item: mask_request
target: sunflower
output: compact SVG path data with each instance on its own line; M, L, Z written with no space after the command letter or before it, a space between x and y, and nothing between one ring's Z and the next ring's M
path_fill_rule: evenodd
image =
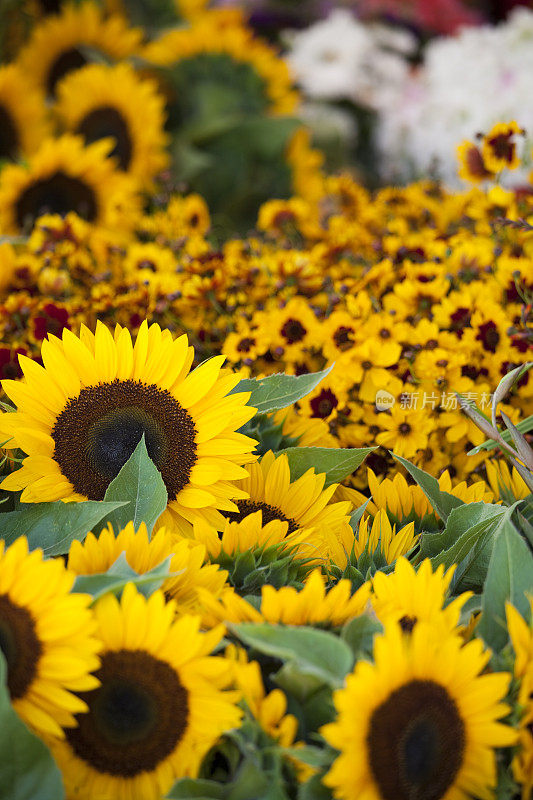
M44 560L41 549L29 553L26 537L20 537L6 550L4 541L0 540L0 647L7 661L7 686L14 708L25 722L40 734L63 736L62 727L74 726L76 722L74 715L87 711L86 703L72 692L94 689L99 682L90 672L98 667L99 642L95 637L96 624L89 606L92 598L88 595L70 593L75 577L74 573L66 570L61 560Z
M351 562L352 558L359 559L363 553L368 552L371 556L378 553L382 556L387 564L391 564L399 557L403 555L413 548L417 542L418 538L414 531L414 521L396 531L396 526L392 526L384 509L380 509L371 521L367 516L361 519L356 535L348 522L343 526L339 537L331 537L330 548L330 559L337 566L343 569Z
M8 165L2 170L0 178L0 224L4 232L15 235L30 229L38 217L48 212L64 215L72 211L85 220L110 228L124 223L127 215L122 213L128 210L134 213L137 207L134 182L128 177L118 172L106 157L113 144L109 139L84 147L81 137L65 135L57 139L46 139L40 148L29 160L27 165ZM133 215L130 224L135 221Z
M176 619L174 602L165 603L163 592L156 591L146 600L130 583L124 590L120 603L114 595L108 593L94 606L102 642L101 667L95 674L101 685L96 689L79 695L89 708L88 714L77 716L78 728L65 731L65 741L51 743L52 752L62 772L68 797L83 798L111 797L120 800L159 800L179 777L196 774L202 758L222 733L238 725L242 713L235 704L239 693L222 691L232 678L225 659L209 655L222 637L222 626L206 634L199 633L199 617L187 615Z
M533 792L533 615L533 599L530 597L530 625L526 622L517 609L509 603L506 604L506 611L508 630L515 656L514 674L520 682L518 697L518 706L522 708L519 731L519 742L520 748L513 758L512 767L514 779L522 785L522 800L530 800Z
M284 587L278 590L268 585L263 587L260 612L264 620L272 624L301 625L318 625L328 627L336 627L344 624L349 620L363 613L368 603L370 592L370 583L365 583L352 595L350 580L341 580L329 590L326 589L326 580L319 569L315 569L308 578L303 588L299 591L293 587Z
M36 26L27 44L20 53L18 61L22 69L46 94L55 95L58 81L71 72L77 70L88 63L88 58L85 52L86 48L94 50L101 54L105 59L118 60L126 58L139 51L142 35L142 30L128 27L127 21L121 15L113 15L106 18L100 6L91 0L85 0L81 3L66 3L59 15L55 15Z
M263 525L272 520L279 520L288 523L288 533L290 534L302 529L314 529L318 532L327 527L331 534L335 534L347 519L350 508L350 502L329 503L336 489L336 483L324 489L326 476L322 473L316 474L313 467L295 481L291 481L288 457L284 454L277 457L269 450L259 462L248 465L248 476L240 485L241 489L249 494L248 498L236 501L239 511L226 514L230 520L234 521L242 519L260 509L263 513Z
M36 151L42 142L50 133L50 127L42 94L31 85L20 68L15 64L0 67L0 160L16 160L19 155L29 155Z
M168 155L165 150L168 136L164 133L165 116L164 99L158 94L154 81L139 78L130 64L122 63L115 66L96 64L89 65L65 77L58 85L56 112L62 124L67 131L81 135L88 144L107 137L113 137L115 144L108 156L116 158L120 169L130 173L144 185L149 185L151 180L168 165Z
M457 627L462 606L472 596L472 592L465 592L443 607L447 598L447 592L455 570L455 565L445 573L443 563L433 573L430 559L425 559L416 570L405 557L400 557L396 562L394 573L388 574L377 572L373 579L373 593L371 600L375 613L383 624L397 622L403 631L409 633L421 622L427 622L443 632L451 632Z
M489 798L496 783L496 760L493 748L512 745L517 737L512 729L497 721L510 710L503 702L511 677L508 673L481 674L491 655L477 639L465 645L455 636L439 637L426 625L419 625L411 637L403 637L398 626L392 626L374 640L374 664L359 660L344 689L335 692L334 700L338 713L338 720L323 727L320 732L330 744L341 751L323 781L334 790L334 796L343 800L409 800L414 797L426 800L457 800L471 796Z
M223 357L211 358L189 374L194 354L185 334L173 341L170 331L142 322L134 347L128 330L116 325L114 337L106 327L98 322L95 335L83 325L79 338L65 328L61 340L51 335L42 345L43 367L28 358L21 359L25 382L4 381L3 386L19 410L2 416L1 430L14 437L8 446L21 448L27 455L20 470L7 477L2 487L11 491L22 490L22 502L62 500L102 499L109 485L133 451L144 434L148 452L163 476L169 499L165 520L182 528L202 517L216 525L224 524L218 509L230 512L238 510L229 498L247 496L230 482L248 476L240 464L249 460L256 441L236 432L256 411L245 404L250 394L240 392L227 396L240 380L238 375L220 373Z
M487 477L493 492L496 499L501 499L505 498L511 502L518 499L524 499L530 494L530 490L514 466L511 471L506 461L502 460L486 460L485 466Z
M110 523L97 537L90 531L83 543L75 539L69 550L68 567L78 575L85 575L106 572L123 552L130 567L140 574L148 572L170 557L169 572L175 574L165 580L161 587L167 596L177 601L179 611L195 611L198 604L197 595L197 588L202 587L211 592L214 596L218 596L226 585L227 573L214 565L208 564L204 565L205 551L202 546L191 548L187 541L176 542L174 537L164 528L160 528L150 537L143 522L136 532L133 522L129 522L116 536Z

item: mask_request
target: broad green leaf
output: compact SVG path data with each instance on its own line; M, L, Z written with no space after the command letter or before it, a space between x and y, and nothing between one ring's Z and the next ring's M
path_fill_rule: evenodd
M73 540L83 541L90 530L101 530L104 525L104 520L125 505L125 501L93 501L65 503L59 502L21 504L15 511L7 512L0 515L0 537L9 545L16 539L23 535L27 537L30 551L41 546L46 556L54 556L67 553Z
M149 456L146 447L144 435L128 460L108 487L104 499L106 501L119 501L128 503L107 516L106 521L111 522L116 532L124 527L129 521L133 521L136 531L143 521L150 534L158 518L166 508L168 499L166 488L160 473Z
M289 756L298 760L312 767L318 768L329 765L331 759L331 755L327 750L309 745L305 745L301 747L284 747L282 751Z
M431 559L433 569L443 563L446 569L457 564L450 589L453 594L468 589L481 590L487 573L494 540L499 526L505 518L506 509L488 504L476 503L463 506L453 511L448 518L447 535L452 544ZM443 534L433 534L438 537Z
M326 473L325 488L333 483L340 482L355 471L375 448L337 448L315 447L292 447L278 451L277 455L286 454L289 462L291 477L293 481L299 478L310 468L314 468L316 473Z
M223 800L226 796L226 788L224 785L211 780L202 779L182 778L177 781L165 796L167 800Z
M358 659L371 656L373 650L373 644L375 635L381 633L383 629L381 623L374 617L368 614L363 614L349 621L342 630L341 637L350 647L357 661Z
M301 784L298 788L297 800L332 800L333 796L331 790L326 787L322 782L320 775L314 775L305 783Z
M131 568L126 559L124 551L105 573L99 573L88 575L81 575L77 577L73 588L74 592L92 594L94 604L100 597L109 592L120 595L127 583L134 583L140 593L147 597L157 590L169 576L179 574L175 572L170 573L170 564L172 556L168 557L158 565L148 572L140 574Z
M246 644L262 652L287 662L294 662L301 673L317 677L332 687L339 688L343 683L345 675L352 669L354 658L349 646L335 635L326 631L296 626L285 626L265 624L243 623L230 626L231 631Z
M443 521L447 520L448 516L453 509L463 505L463 501L440 489L438 482L435 478L414 465L405 459L393 453L393 457L406 468L409 473L421 488L431 504Z
M462 536L466 535L471 529L480 524L502 516L505 512L505 507L488 503L476 502L468 504L464 504L452 510L448 518L446 526L443 531L427 533L423 531L420 544L420 558L431 557L437 558L459 542Z
M511 521L512 508L508 508L493 547L483 594L481 619L478 626L478 632L492 649L499 651L504 647L508 639L506 620L505 605L508 600L525 616L529 611L529 602L526 592L531 593L533 578L533 555L525 542Z
M231 393L244 392L252 392L247 404L256 408L258 413L266 413L274 411L290 406L308 394L328 375L332 368L332 366L322 371L298 376L280 373L261 378L242 379Z
M6 685L7 667L4 656L0 647L0 798L7 800L63 800L65 795L60 771L43 741L32 733L22 721L12 707Z

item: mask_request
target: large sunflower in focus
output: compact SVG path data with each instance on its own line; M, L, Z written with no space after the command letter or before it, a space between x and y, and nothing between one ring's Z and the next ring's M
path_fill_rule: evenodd
M125 19L119 15L113 15L105 18L102 10L96 2L86 0L81 3L67 3L59 15L54 15L36 26L27 44L21 52L18 60L23 71L48 95L55 95L58 81L66 75L88 63L87 50L95 50L107 59L118 60L129 57L139 50L143 31L133 28L129 28Z
M47 139L26 165L9 164L3 169L0 176L0 223L3 233L16 234L30 230L37 218L46 213L66 214L71 211L87 221L107 227L118 227L124 223L126 209L131 210L132 225L137 205L134 183L131 178L118 172L111 161L106 157L113 144L109 139L84 147L81 137L66 135L56 139Z
M87 710L87 705L72 692L94 689L98 684L97 679L90 673L98 667L99 641L94 637L96 625L89 607L90 595L70 593L76 575L66 570L61 560L44 560L40 549L29 553L26 538L21 536L8 549L0 540L0 648L7 661L7 686L13 706L23 720L40 734L62 736L62 728L76 725L74 715Z
M222 733L238 725L242 714L236 704L238 693L223 691L232 675L224 658L209 655L224 633L222 626L206 634L199 633L199 617L187 615L175 620L173 601L165 604L163 592L157 591L146 600L130 583L124 590L120 604L114 595L105 595L95 607L102 642L101 667L95 674L101 683L98 689L79 695L90 709L87 714L77 716L78 728L65 731L65 741L50 743L53 754L62 772L68 796L80 800L111 798L115 800L158 800L165 795L177 778L196 774L202 758Z
M170 331L143 322L133 346L129 331L117 325L114 337L107 328L98 322L95 335L83 326L79 338L65 328L62 340L52 336L42 344L43 367L26 357L21 360L25 381L3 381L4 390L17 406L17 412L3 415L0 426L6 437L14 437L7 446L21 448L27 455L20 470L9 475L2 484L5 490L22 490L22 502L62 500L103 499L107 488L144 435L148 452L162 475L170 499L165 521L176 521L180 529L202 518L216 525L224 522L217 508L229 512L238 510L230 498L245 495L230 482L247 476L240 464L249 460L256 441L236 432L256 411L245 404L250 394L244 393L227 394L239 383L239 375L220 373L223 357L213 357L189 373L194 354L185 334L173 341Z
M117 158L119 168L130 173L146 184L168 164L168 154L164 151L167 137L164 131L165 115L163 98L157 93L155 84L149 80L141 80L129 64L124 63L114 66L95 64L89 65L69 75L59 83L56 111L63 125L71 132L81 135L88 144L107 137L113 137L115 144L109 155Z
M48 136L50 129L49 123L47 119L44 98L40 92L34 88L17 65L11 64L0 68L0 160L16 160L20 154L28 155L36 151L44 138Z
M496 780L496 760L493 748L512 745L516 740L515 731L497 721L510 710L502 701L505 696L511 677L508 673L481 674L491 656L489 651L483 652L481 641L475 640L465 645L455 636L439 637L426 625L417 626L412 637L404 637L399 628L393 625L374 641L374 665L360 660L347 680L345 688L335 693L335 704L339 714L336 721L322 728L322 735L341 752L323 782L333 788L334 796L343 800L440 800L464 800L468 797L492 798Z

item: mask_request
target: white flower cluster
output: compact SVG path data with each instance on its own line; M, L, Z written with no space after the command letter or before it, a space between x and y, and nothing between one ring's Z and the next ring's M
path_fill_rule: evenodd
M300 32L286 32L285 37L289 50L288 61L303 92L310 100L348 100L374 110L379 110L389 105L402 90L410 71L405 56L415 48L415 39L410 33L382 25L361 24L347 9L336 9L325 19Z
M388 180L416 178L432 170L450 184L458 184L456 146L464 139L473 140L477 132L486 132L497 122L515 119L531 138L533 128L533 12L523 7L515 10L506 22L494 27L489 26L465 28L456 36L436 39L427 46L423 65L414 72L406 75L403 85L390 104L381 108L378 142L381 159L382 177ZM527 178L527 169L509 174L509 182L516 185Z

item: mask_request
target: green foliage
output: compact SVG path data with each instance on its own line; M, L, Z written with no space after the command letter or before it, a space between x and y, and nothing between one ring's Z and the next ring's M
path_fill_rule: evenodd
M166 488L160 473L150 458L146 448L144 435L128 460L108 487L104 500L110 502L121 503L119 507L106 517L106 521L111 522L116 532L124 527L129 521L133 521L136 531L141 523L145 523L150 534L159 516L166 508L168 498Z
M127 504L122 500L103 502L91 501L76 503L66 503L60 502L20 504L17 509L0 515L0 536L8 545L21 536L27 536L30 551L40 546L46 556L54 556L67 553L73 540L83 541L90 530L99 530L105 526L105 520Z
M228 554L223 551L217 556L210 559L212 563L216 563L229 572L228 582L242 595L259 595L263 585L271 585L277 589L289 585L301 588L302 584L314 565L309 559L299 558L295 553L296 547L288 547L282 542L266 547L251 549L235 554Z
M315 447L293 447L278 452L277 456L283 453L287 455L289 462L291 477L293 481L299 478L310 468L314 468L316 473L326 473L324 488L341 481L353 473L362 464L365 459L375 448L337 448Z
M525 616L529 611L529 601L525 592L531 592L533 571L533 553L512 523L511 518L513 508L506 510L493 547L483 593L482 606L482 616L477 630L488 645L497 651L501 650L508 640L505 609L505 604L508 600Z
M328 375L332 368L332 366L322 371L297 376L280 373L270 375L264 378L249 378L241 380L231 393L246 392L252 393L247 404L257 409L257 414L263 414L289 407L308 394Z
M73 592L86 593L93 595L93 603L110 591L119 597L127 583L133 583L141 594L147 597L159 588L169 576L179 574L170 572L171 555L148 572L140 574L130 567L123 552L105 573L98 573L87 575L81 575L77 577L73 588Z
M421 538L419 560L427 557L431 558L433 569L443 563L446 569L457 563L451 590L457 592L467 589L481 591L487 571L494 539L498 531L498 527L505 515L505 507L478 502L459 506L450 512L445 529L441 532L423 534Z
M403 458L393 453L393 457L404 466L423 491L432 506L442 519L446 521L451 511L461 505L462 501L450 494L440 489L438 482L435 478Z
M352 652L349 646L337 636L330 632L306 627L248 623L230 626L231 632L247 645L263 653L293 664L300 675L315 678L329 686L335 688L342 686L346 674L351 670L354 661Z
M381 624L375 617L368 614L363 614L349 621L343 628L341 634L342 639L350 646L356 660L363 658L368 658L372 656L374 639L375 635L381 633L383 629Z
M60 772L44 742L32 733L21 720L11 705L9 694L6 684L7 674L7 665L0 647L0 797L6 800L62 800L65 796Z

